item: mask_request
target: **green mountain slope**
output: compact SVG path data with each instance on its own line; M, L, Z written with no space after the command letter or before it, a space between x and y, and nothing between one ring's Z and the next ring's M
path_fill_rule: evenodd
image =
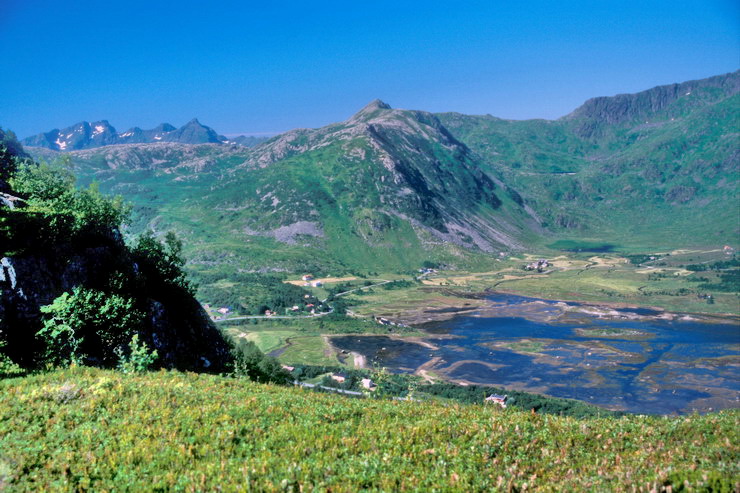
M438 115L441 122L480 157L484 169L500 171L504 180L517 190L543 220L543 224L560 235L605 241L629 248L651 248L719 244L735 242L739 233L737 193L740 175L738 144L740 100L740 72L703 80L659 87L637 94L593 99L560 121L505 121L488 116Z
M0 487L12 491L128 490L321 491L629 491L639 489L659 491L671 484L674 491L733 491L739 479L737 411L678 417L627 416L620 418L577 419L475 405L444 405L432 403L346 398L216 376L166 372L132 375L92 369L76 369L0 382Z
M315 130L296 130L277 137L251 150L230 146L181 146L170 144L107 147L71 153L73 168L83 184L95 179L108 192L121 194L138 206L134 228L175 229L186 238L192 263L225 263L246 270L358 269L409 268L429 259L451 263L465 261L469 251L480 253L523 248L525 239L539 231L538 223L495 173L483 174L467 147L459 143L430 113L395 110L375 101L347 121Z
M620 249L635 251L737 243L738 233L738 123L740 72L658 88L636 94L592 99L562 120L507 121L491 117L395 110L376 100L346 121L318 129L298 129L273 138L253 148L218 144L191 146L172 143L112 146L69 153L71 162L83 185L97 179L104 191L121 194L136 205L133 229L177 230L185 239L193 267L253 271L372 271L416 268L426 259L451 265L475 265L493 252L525 250L554 243L558 239L606 243ZM34 155L60 156L53 151L33 149Z

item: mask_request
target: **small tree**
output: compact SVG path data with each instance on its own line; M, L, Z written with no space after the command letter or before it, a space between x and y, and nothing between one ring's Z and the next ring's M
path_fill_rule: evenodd
M164 242L160 242L150 230L139 236L132 249L133 255L145 278L158 284L171 287L178 287L186 290L193 296L196 288L188 281L182 268L185 262L182 256L182 243L173 232L168 232L164 238ZM150 286L150 289L157 289L157 286Z
M259 365L265 355L259 349L254 342L250 341L240 340L234 349L234 373L238 376L243 376L255 381L259 379L260 372Z
M281 384L286 384L292 381L292 376L284 369L275 358L267 356L260 350L254 342L250 341L241 340L234 349L233 353L234 357L234 375L246 377L253 381L265 383L269 382Z
M134 334L128 346L128 352L120 347L116 348L115 352L119 359L118 365L118 369L125 373L139 373L144 372L150 369L158 357L157 350L150 351L145 342L139 340L139 334Z
M391 375L385 367L376 367L372 373L372 380L376 385L376 389L373 393L374 398L379 398L386 397L390 395L389 389L390 385L390 381Z

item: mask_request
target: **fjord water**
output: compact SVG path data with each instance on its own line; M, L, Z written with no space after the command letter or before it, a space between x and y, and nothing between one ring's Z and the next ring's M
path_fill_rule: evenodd
M380 336L347 336L332 339L338 348L362 353L377 364L402 372L413 372L422 367L453 380L474 384L492 385L574 399L610 408L645 414L667 414L709 411L740 406L740 326L730 323L704 323L689 319L671 321L644 317L655 314L648 309L623 309L624 316L641 315L640 320L599 318L594 315L563 310L565 304L509 295L498 294L490 297L492 308L471 316L463 316L428 327L428 340L436 349L411 342Z

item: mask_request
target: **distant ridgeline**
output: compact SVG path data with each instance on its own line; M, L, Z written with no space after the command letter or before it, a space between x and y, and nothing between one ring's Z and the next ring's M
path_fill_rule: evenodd
M212 272L360 272L415 269L425 261L459 266L472 264L501 251L514 252L572 239L609 243L617 251L735 244L738 238L737 199L740 154L737 148L737 115L740 109L740 71L702 80L662 86L635 94L593 98L560 120L509 121L493 117L394 109L377 99L345 121L317 129L296 129L251 147L218 144L225 139L194 121L178 130L171 127L115 134L106 123L84 124L25 140L30 154L54 160L62 144L82 184L98 181L102 190L122 195L134 205L132 231L142 231L151 226L175 230L184 238L191 267ZM143 142L96 148L103 143ZM214 142L207 145L183 145L188 135L187 143Z
M128 211L119 200L104 198L95 187L80 190L75 188L73 176L65 170L37 164L27 157L13 135L0 130L0 376L11 368L36 368L51 364L83 363L106 367L115 366L143 348L158 352L154 365L170 368L221 372L231 362L230 348L193 296L193 290L182 274L181 243L169 234L163 243L148 233L139 237L129 246L125 244L118 228Z
M227 144L237 144L249 147L268 139L263 137L247 136L241 135L230 139L217 133L211 128L201 124L196 118L181 127L177 128L167 123L161 124L153 129L146 130L136 127L120 133L105 120L90 123L86 122L81 122L61 130L56 129L23 139L22 144L28 146L46 148L57 151L69 151L121 144L135 144L165 142L171 142L185 144L204 144L208 143Z

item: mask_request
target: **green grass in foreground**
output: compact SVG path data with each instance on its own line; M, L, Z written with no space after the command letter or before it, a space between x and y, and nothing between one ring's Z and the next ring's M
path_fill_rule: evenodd
M136 375L82 368L0 381L0 488L9 491L238 491L356 491L360 490L489 491L526 488L545 491L658 489L667 484L679 485L688 480L694 489L713 487L712 491L730 491L737 487L740 475L738 410L703 416L669 417L632 416L581 420L479 406L351 399L215 376L166 372Z

